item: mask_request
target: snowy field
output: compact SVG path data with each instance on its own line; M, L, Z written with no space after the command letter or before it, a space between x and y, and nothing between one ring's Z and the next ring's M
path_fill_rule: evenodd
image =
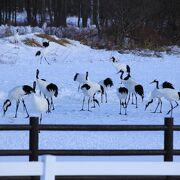
M39 59L35 57L35 53L42 48L27 46L21 42L16 46L9 42L12 38L0 38L0 75L1 79L0 94L1 106L7 97L9 90L16 86L26 84L31 85L35 79L36 69L40 69L40 78L43 78L58 85L59 89L59 96L54 99L55 109L52 113L43 114L42 124L111 124L115 125L124 124L132 124L136 125L141 124L163 124L166 114L170 107L169 102L163 99L163 113L151 113L155 108L157 103L151 104L146 111L144 111L145 105L149 99L151 90L156 86L149 83L157 78L160 82L169 81L174 85L177 90L180 90L180 73L179 69L180 65L180 55L168 55L164 52L162 58L148 57L142 57L131 54L120 54L116 51L96 50L81 44L76 41L68 40L72 43L64 46L51 42L48 48L47 58L51 65L48 65L44 60L41 65ZM148 149L163 149L163 133L155 132L42 132L40 135L40 148L57 149ZM136 109L134 105L129 104L127 111L128 115L119 115L119 101L116 94L116 88L121 86L119 77L110 60L112 56L127 64L131 67L132 77L138 82L144 86L145 94L144 102L138 101L139 108ZM73 81L73 77L77 72L84 73L88 70L90 79L97 82L108 77L112 78L114 83L113 87L107 91L108 95L108 103L102 104L91 112L85 111L80 111L82 105L83 93L77 93L78 83ZM13 149L28 148L28 134L23 132L5 132L0 132L0 149ZM24 118L26 114L21 105L20 106L17 119L13 118L15 111L15 102L7 112L5 117L1 117L1 124L29 124L28 119ZM33 111L31 104L31 97L26 97L25 100L28 110L31 116L39 116L39 114ZM180 109L179 107L174 110L173 116L175 124L180 124ZM174 146L175 149L180 149L180 133L175 133ZM45 40L32 34L21 36L22 40L26 38L33 38L41 43ZM84 107L87 108L87 103Z

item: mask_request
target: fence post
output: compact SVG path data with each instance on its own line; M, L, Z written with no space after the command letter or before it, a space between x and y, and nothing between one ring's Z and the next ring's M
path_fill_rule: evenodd
M29 149L31 152L30 156L29 157L29 161L38 161L38 146L39 142L38 137L39 130L38 128L39 122L39 118L37 117L30 117L30 124L31 128L29 134ZM37 176L33 176L32 175L31 180L38 180L41 179Z
M164 123L167 129L165 130L164 135L164 149L166 152L164 156L164 161L173 161L173 118L165 118Z
M38 161L38 132L39 132L38 128L39 122L39 118L37 117L30 117L30 123L31 129L29 135L29 150L31 151L31 155L29 157L29 161Z
M44 166L43 171L43 176L41 176L40 180L55 180L55 173L56 163L55 165L56 161L56 157L55 156L47 155L45 157L44 155L43 162Z

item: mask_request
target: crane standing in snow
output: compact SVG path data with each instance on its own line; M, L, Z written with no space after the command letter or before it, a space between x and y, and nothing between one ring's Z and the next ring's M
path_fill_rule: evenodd
M47 63L49 66L50 64L47 59L47 56L49 52L48 46L49 48L49 42L51 41L44 41L42 44L44 48L40 50L37 51L35 55L35 56L40 57L40 63L41 65L43 58Z
M47 99L50 101L49 111L51 111L51 109L54 110L55 108L54 109L53 97L57 97L58 95L58 86L56 84L47 82L45 79L40 79L39 76L39 69L37 69L36 72L36 81L37 85L39 88L39 89L43 94L46 98Z
M18 48L18 45L20 41L19 30L20 29L16 29L15 33L14 34L14 40L15 48Z
M48 53L49 52L45 49L41 49L43 50L38 50L35 55L35 56L40 58L40 63L41 65L43 58L47 63L49 66L50 64L47 59L46 57Z
M94 107L95 109L95 103L97 103L100 107L99 102L96 98L95 100L95 96L97 92L98 93L104 94L104 90L103 86L102 86L97 83L88 81L89 82L87 82L81 86L81 89L84 95L82 107L81 111L82 110L83 112L84 108L85 97L88 97L88 111L90 111L89 108L90 101L93 101L94 103L93 109Z
M160 104L160 109L159 113L162 113L162 102L161 98L163 97L162 93L160 93L159 89L167 88L174 89L173 85L169 82L166 81L164 82L159 86L159 81L157 80L155 80L151 82L151 84L154 83L156 83L156 85L155 89L151 92L151 96L150 101L146 104L145 109L146 110L148 106L152 103L153 103L154 98L155 99L158 99L158 103L156 108L154 112L152 113L156 113L159 106Z
M141 96L143 102L144 94L144 89L142 85L132 79L130 74L129 72L125 78L123 78L124 71L120 70L121 76L120 74L120 78L124 85L128 90L129 92L129 96L128 103L129 103L131 93L132 95L132 105L133 103L133 94L135 97L136 101L135 105L136 103L136 108L138 107L137 104L137 95Z
M170 112L172 118L172 114L173 110L179 106L179 103L178 103L180 100L180 92L174 89L166 88L162 88L164 89L159 89L160 94L161 92L162 97L163 97L169 102L171 107L169 111L166 113L169 114ZM174 107L172 103L175 102L176 104Z
M19 86L15 87L11 90L10 90L8 95L8 99L5 100L3 107L4 117L5 115L5 114L8 109L12 104L12 101L16 101L16 109L15 116L13 117L17 118L17 113L19 106L20 102L24 103L23 104L23 106L27 114L27 117L29 117L29 114L26 107L24 100L24 96L28 95L35 92L33 88L31 86L27 85L22 85L24 86Z
M106 78L106 79L99 81L98 85L99 83L102 87L103 86L104 89L105 101L107 104L107 92L106 91L108 87L112 87L113 86L113 82L111 78ZM101 96L101 104L103 101L103 93Z
M125 115L127 115L127 103L128 89L125 87L121 87L119 88L118 88L116 92L120 102L120 113L119 113L121 116L121 108L122 106L125 110Z
M35 111L39 113L40 113L40 125L42 121L42 113L47 112L45 113L49 112L49 108L50 104L48 99L43 97L44 96L40 96L36 94L35 93L36 85L36 81L34 81L33 85L34 93L32 93L32 105Z

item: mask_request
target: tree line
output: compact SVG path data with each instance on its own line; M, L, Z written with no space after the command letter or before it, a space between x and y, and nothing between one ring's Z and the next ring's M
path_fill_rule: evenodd
M134 0L136 1L128 0L54 0L0 0L0 24L22 25L41 26L45 22L47 22L48 26L63 27L67 27L67 16L76 16L78 20L76 25L79 27L85 28L89 25L88 23L96 25L98 39L106 39L106 43L109 43L114 46L122 46L126 47L127 44L133 46L157 47L159 46L175 44L180 45L180 0ZM17 21L17 14L23 12L26 14L25 21L21 22Z

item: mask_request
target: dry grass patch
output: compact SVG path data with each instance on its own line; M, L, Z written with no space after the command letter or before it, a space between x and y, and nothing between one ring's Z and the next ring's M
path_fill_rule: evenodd
M27 39L23 40L23 43L26 45L34 47L43 47L41 44L34 39L32 38L25 38Z
M51 41L60 45L65 46L68 44L71 44L71 42L66 39L62 38L61 39L57 39L47 34L36 34L37 37L43 38L49 40L47 41Z

